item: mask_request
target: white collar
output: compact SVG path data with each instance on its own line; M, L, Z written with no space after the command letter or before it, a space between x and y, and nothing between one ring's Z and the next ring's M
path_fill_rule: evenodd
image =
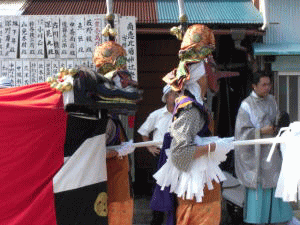
M172 114L168 111L167 106L166 104L162 109L162 113L165 114L165 113L169 113Z
M256 94L255 91L252 91L251 94L251 96L255 97L257 99L262 100L266 99L268 95L265 97L261 97Z

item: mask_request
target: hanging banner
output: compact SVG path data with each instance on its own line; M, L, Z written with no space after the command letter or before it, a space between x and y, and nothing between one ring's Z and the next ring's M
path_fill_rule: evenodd
M23 85L27 85L31 84L30 73L31 73L30 68L30 61L28 60L23 60Z
M24 58L25 59L29 57L29 18L28 16L24 16L20 18L20 58Z
M76 58L76 51L77 53L76 44L76 28L75 17L71 16L65 16L60 18L60 57L63 58Z
M4 40L3 36L4 30L3 32L4 28L4 17L0 17L0 59L3 58L4 58L4 48L5 50L4 45Z
M36 60L32 60L34 61L30 61L30 69L31 81L30 79L31 84L39 82L38 81L38 64Z
M67 63L66 68L69 69L74 68L74 60L67 60Z
M55 58L54 38L53 35L53 26L51 17L47 16L45 20L45 33L46 49L47 49L46 53L46 57L52 59L50 58Z
M52 76L56 75L60 70L60 63L59 62L61 61L57 60L52 60Z
M78 16L76 19L76 38L77 54L77 58L85 58L85 27L84 16Z
M96 46L109 40L101 34L107 23L104 13L98 15L75 15L23 16L0 16L0 58L10 60L0 60L0 77L5 76L10 78L15 86L21 86L45 81L47 77L57 74L62 67L67 68L76 68L82 65L96 70L95 66L92 61L93 53ZM136 29L134 17L121 17L116 14L114 24L117 31L116 42L120 43L126 50L128 59L127 66L133 77L133 79L137 79L136 40Z
M38 20L36 16L29 16L29 20L28 18L29 24L29 53L28 58L35 58L36 56L36 39L37 35L36 26L37 20Z
M45 28L44 21L44 16L38 16L36 20L36 31L35 46L35 50L36 54L35 58L44 58L44 40L44 32Z
M86 58L91 58L93 57L94 45L95 47L94 41L93 39L95 30L94 29L94 22L93 17L85 17L85 32L86 36L85 37L86 41L85 46L86 46L85 50L86 54L85 53Z
M45 66L44 61L40 60L37 63L37 77L38 81L37 81L38 83L45 82Z
M69 25L68 39L69 41L68 58L76 58L76 51L77 53L76 44L76 23L74 22L76 17L72 16L69 16L68 27Z
M2 77L8 77L8 75L9 61L7 60L3 60L2 63L2 71L1 71L2 73Z
M18 39L19 33L19 17L5 17L4 22L4 27L2 31L3 32L4 46L5 50L4 55L5 58L16 58L17 56Z
M68 56L68 52L69 48L68 43L68 25L69 21L68 18L70 18L66 16L66 17L61 18L60 23L60 56L62 58L67 58Z
M82 65L81 64L79 59L75 59L74 62L73 68L78 68Z
M102 30L104 29L102 21L106 20L104 15L95 15L94 18L94 28L95 30L93 40L95 40L95 46L97 46L101 44L102 42L103 44L103 39Z
M59 60L59 69L62 68L66 69L67 67L67 60Z
M54 15L56 16L51 16L52 26L53 37L54 43L55 58L60 58L60 44L59 46L60 40L60 36L59 32L60 30L59 23L60 25L59 19L61 17Z
M45 60L44 65L45 79L48 79L46 78L54 75L53 73L52 75L52 60Z
M135 17L121 17L120 22L121 26L120 27L120 43L127 53L127 68L130 72L133 80L137 81L137 55L136 48L136 26Z
M15 86L15 76L16 70L15 61L11 60L10 62L9 60L8 69L8 77L11 81L12 86Z
M16 60L15 65L16 70L15 77L15 86L22 86L23 84L23 65L22 60Z

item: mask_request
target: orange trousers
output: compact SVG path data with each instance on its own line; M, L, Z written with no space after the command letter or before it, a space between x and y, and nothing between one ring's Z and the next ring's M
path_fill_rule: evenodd
M120 202L115 202L109 203L108 208L108 224L111 225L132 225L133 223L133 203L134 205L133 199L131 199L126 201Z
M183 200L182 198L178 198L178 205L176 215L177 225L219 225L221 220L221 195L220 184L213 182L214 188L213 190L208 190L207 187L204 190L204 197L200 203L199 203L194 200Z

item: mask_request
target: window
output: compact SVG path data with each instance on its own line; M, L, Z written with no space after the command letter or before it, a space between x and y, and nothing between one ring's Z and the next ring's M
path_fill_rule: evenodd
M281 111L285 111L289 113L291 122L297 121L300 120L300 106L299 101L300 97L300 93L299 89L300 85L300 72L278 72L275 81L276 82L275 87L275 94L277 98L280 112Z

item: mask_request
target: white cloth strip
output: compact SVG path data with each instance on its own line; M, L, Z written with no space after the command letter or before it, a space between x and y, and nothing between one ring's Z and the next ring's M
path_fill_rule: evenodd
M87 139L67 161L54 177L53 182L54 189L54 193L57 193L70 190L78 189L78 188L102 182L107 181L106 162L106 154L105 137L105 133L97 136Z

